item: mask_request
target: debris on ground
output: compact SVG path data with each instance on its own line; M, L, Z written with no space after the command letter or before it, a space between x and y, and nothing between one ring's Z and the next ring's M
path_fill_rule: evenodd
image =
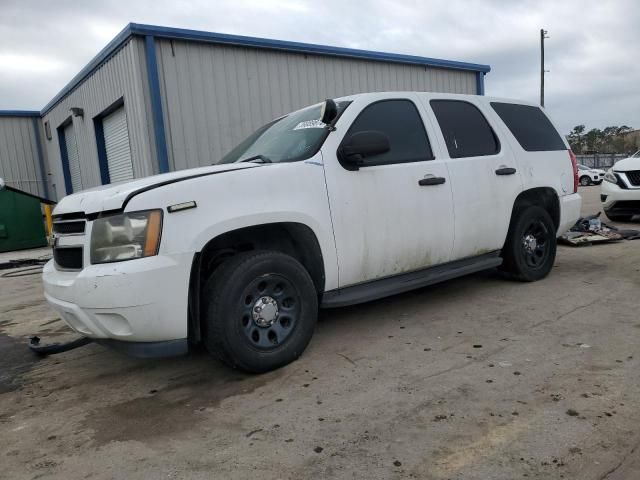
M565 244L574 246L591 245L595 243L604 243L617 241L625 239L629 240L640 239L640 230L625 229L621 230L614 226L605 223L600 220L601 211L596 214L579 218L575 225L567 232L560 237L560 241Z

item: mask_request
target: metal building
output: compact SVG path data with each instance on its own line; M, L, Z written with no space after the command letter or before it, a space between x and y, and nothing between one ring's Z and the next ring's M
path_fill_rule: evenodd
M50 194L47 188L45 160L43 149L43 141L40 123L40 112L28 111L0 111L0 177L10 186L35 195L48 198Z
M420 57L136 24L130 24L98 54L41 112L41 155L35 147L35 160L42 159L47 173L32 169L46 185L39 185L40 192L59 198L71 192L121 180L215 163L228 151L259 126L282 114L323 100L360 92L410 90L484 94L484 75L490 71L490 66ZM0 122L0 172L21 160L2 155L3 136Z

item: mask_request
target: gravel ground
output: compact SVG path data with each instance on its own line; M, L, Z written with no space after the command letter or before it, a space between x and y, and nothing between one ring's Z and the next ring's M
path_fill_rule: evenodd
M49 340L70 339L70 332L44 302L38 275L0 281L0 478L111 479L185 478L264 479L340 478L508 479L527 478L605 479L612 480L640 478L640 365L639 338L640 240L578 248L560 247L555 268L549 278L533 284L513 283L490 271L364 305L322 312L314 339L300 360L276 372L252 377L226 368L200 351L177 359L135 360L95 345L43 359L33 357L25 346L27 336L36 332ZM599 187L583 187L584 214L598 211Z

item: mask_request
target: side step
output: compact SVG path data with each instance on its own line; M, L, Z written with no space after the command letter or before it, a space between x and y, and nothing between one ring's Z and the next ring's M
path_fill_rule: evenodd
M481 256L471 257L427 268L398 275L325 292L322 298L321 307L326 308L341 307L365 302L401 293L480 271L496 267L501 265L500 251L495 251Z

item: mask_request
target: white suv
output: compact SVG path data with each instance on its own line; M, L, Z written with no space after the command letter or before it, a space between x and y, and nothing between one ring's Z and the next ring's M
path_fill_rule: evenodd
M550 272L556 255L556 239L578 220L581 205L575 157L539 106L479 96L407 92L361 94L324 102L284 116L264 125L213 166L182 171L101 187L65 197L56 207L54 259L46 265L43 276L46 298L74 330L97 341L142 357L186 353L189 343L203 342L209 350L231 366L256 373L276 368L295 360L310 342L319 307L340 307L391 295L496 266L522 282L542 279Z
M630 221L634 215L640 215L640 150L630 157L620 160L610 169L606 172L601 188L601 200L605 213L610 220L615 221Z
M596 185L600 184L603 180L606 171L598 169L593 169L582 164L578 164L578 169L579 181L582 186L586 186L594 184Z

